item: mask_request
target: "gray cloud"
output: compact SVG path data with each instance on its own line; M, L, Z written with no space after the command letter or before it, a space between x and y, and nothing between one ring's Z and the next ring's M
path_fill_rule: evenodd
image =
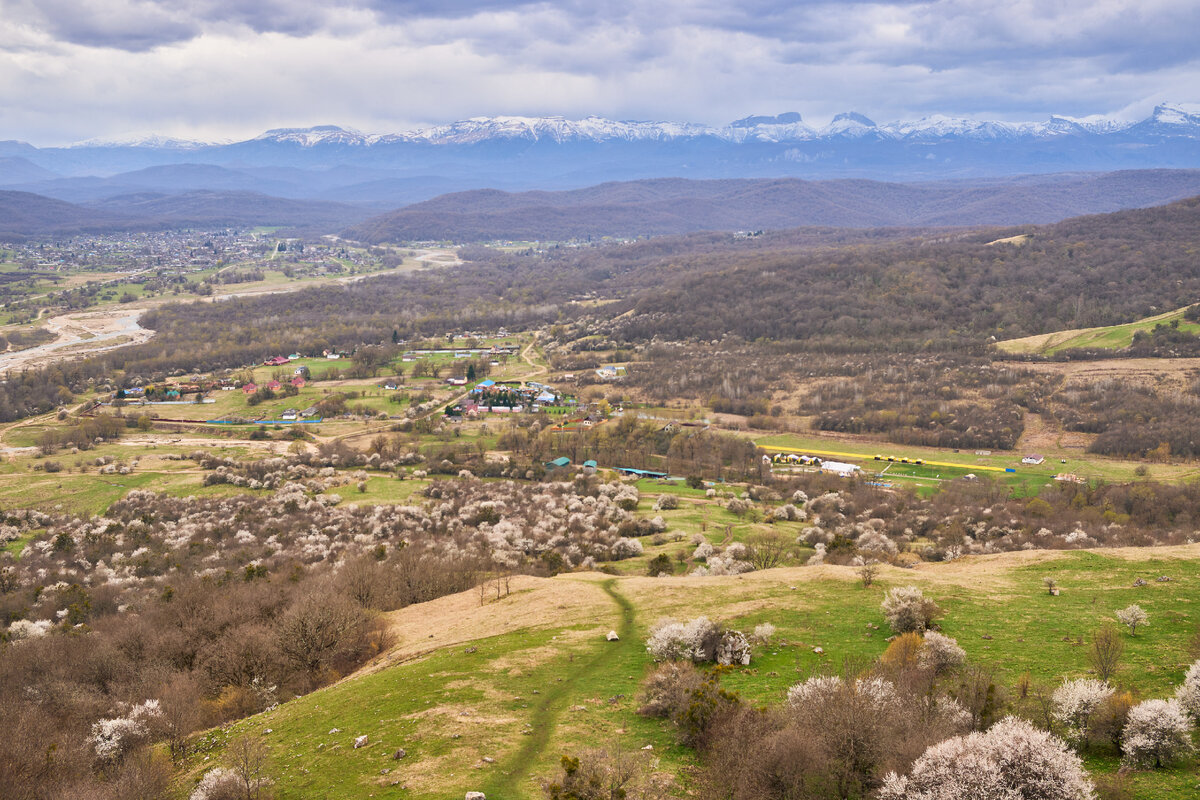
M705 0L521 2L486 0L0 0L0 138L67 139L134 130L240 136L271 126L333 121L379 132L481 114L562 114L723 122L747 114L796 109L812 120L853 108L880 120L944 113L1028 119L1055 113L1141 112L1158 99L1200 100L1200 58L1191 38L1200 27L1200 7L1191 0L940 0L936 2L854 2L763 0Z

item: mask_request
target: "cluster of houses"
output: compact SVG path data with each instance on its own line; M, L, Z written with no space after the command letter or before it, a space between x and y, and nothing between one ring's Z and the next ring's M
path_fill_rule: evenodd
M447 415L474 418L486 413L509 413L536 412L552 406L574 405L576 400L564 396L551 387L540 383L499 382L488 379L478 383L461 402L447 409Z

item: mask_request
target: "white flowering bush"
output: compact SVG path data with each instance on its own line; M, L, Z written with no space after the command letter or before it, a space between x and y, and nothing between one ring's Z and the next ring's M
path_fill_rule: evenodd
M19 619L9 624L8 633L11 640L15 641L38 638L47 635L53 627L53 623L49 620L41 620L33 621L25 619Z
M1007 717L986 731L957 736L930 747L914 763L908 776L888 774L878 795L879 800L1052 800L1093 800L1095 794L1081 761L1060 739L1019 718Z
M132 707L124 716L101 719L94 723L89 740L97 758L103 761L114 761L119 759L134 747L146 740L150 733L149 722L162 716L158 700L150 699Z
M751 647L744 634L738 631L724 630L706 617L699 617L686 623L668 619L661 620L652 627L647 643L647 650L655 661L685 660L695 662L715 662L725 665L750 663Z
M1177 689L1175 696L1177 701L1194 722L1200 721L1200 660L1196 660L1190 667L1185 675L1184 681Z
M921 589L913 585L890 589L881 604L882 610L889 624L895 633L903 633L912 631L921 632L932 626L934 619L940 614L940 610L934 601L925 597Z
M1141 702L1130 709L1122 736L1121 747L1126 764L1137 767L1150 768L1167 766L1192 752L1191 724L1181 705L1175 700L1152 699Z
M622 537L615 542L611 549L612 556L614 560L619 560L638 556L643 553L643 546L640 540L632 538L628 538Z
M943 674L959 667L965 662L966 654L954 638L932 631L927 631L924 636L921 648L918 652L918 664L923 668L928 669L939 675Z
M725 630L722 635L715 652L714 659L719 665L750 665L752 652L751 646L747 638L741 631L731 630Z
M789 705L796 706L824 701L841 690L843 683L840 677L833 675L815 675L798 684L791 686L787 691L786 701Z
M232 771L217 767L206 772L190 795L188 800L230 800L242 796L242 785L236 774Z
M1129 606L1116 612L1116 616L1119 622L1129 628L1131 635L1136 635L1136 629L1139 627L1144 627L1149 625L1149 617L1141 607L1136 604L1132 604Z
M692 556L694 560L702 561L707 559L714 554L715 549L711 543L703 542L698 545Z
M757 643L764 644L768 644L775 634L777 630L773 623L766 622L755 626L752 636L753 640Z
M653 507L653 511L674 510L679 508L679 500L677 496L670 494L662 494L656 501Z
M1053 692L1052 701L1054 706L1053 717L1064 728L1067 739L1074 742L1086 741L1094 715L1104 702L1113 695L1114 690L1101 680L1085 679L1067 680Z

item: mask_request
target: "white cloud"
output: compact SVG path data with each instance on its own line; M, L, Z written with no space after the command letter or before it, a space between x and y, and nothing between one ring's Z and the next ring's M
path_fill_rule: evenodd
M1200 6L1180 0L1067 0L1054 4L1025 0L947 0L935 3L830 3L692 1L526 4L487 0L429 1L345 0L335 5L304 0L251 3L223 0L0 0L0 137L61 142L131 130L155 130L169 135L241 138L271 127L329 122L382 132L483 114L561 114L724 122L746 114L797 110L818 123L843 110L859 110L881 121L938 112L1015 119L1043 118L1051 112L1075 114L1148 111L1155 100L1196 100L1200 61L1190 37L1200 26Z

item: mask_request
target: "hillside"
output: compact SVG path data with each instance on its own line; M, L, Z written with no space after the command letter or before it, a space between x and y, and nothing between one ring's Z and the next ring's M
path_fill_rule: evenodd
M88 208L26 192L0 191L0 238L68 234L124 229L144 229L144 225L140 222L109 210Z
M89 207L161 224L199 226L277 226L310 228L328 231L363 219L369 212L356 207L338 203L284 199L247 191L216 191L199 190L176 194L162 194L152 193L117 196L93 203Z
M324 233L361 220L369 213L357 207L338 203L284 199L251 192L202 190L173 194L150 192L116 196L84 205L79 205L26 192L0 190L0 238L148 230L197 226L232 226L247 227L263 225L310 229Z
M810 181L795 179L697 181L670 179L609 183L573 191L508 193L494 189L452 193L375 217L345 232L346 237L368 242L427 240L482 241L499 240L557 240L680 234L706 230L750 230L821 226L849 227L1002 225L1048 223L1074 216L1155 205L1200 194L1200 171L1166 170L1043 177L987 182L889 183L860 180Z
M511 593L498 599L471 590L389 614L395 648L351 678L206 737L218 752L230 736L248 732L267 743L279 800L335 794L343 798L367 798L398 787L408 798L442 798L476 790L501 798L539 798L538 779L553 776L561 756L596 746L650 752L661 771L678 776L697 763L694 752L678 744L669 724L637 715L638 686L652 664L643 644L650 625L665 615L685 620L703 614L747 631L766 621L779 629L770 646L757 649L753 663L724 675L721 684L756 704L780 704L786 688L815 671L837 671L845 659L873 659L886 649L887 628L878 605L888 587L915 583L947 609L942 631L958 640L971 662L995 671L997 686L1016 703L1022 673L1037 686L1087 674L1086 650L1073 642L1134 599L1162 624L1128 640L1120 680L1149 696L1164 696L1180 679L1189 660L1185 647L1193 627L1172 582L1130 589L1137 577L1191 581L1200 573L1200 548L1017 553L969 558L950 564L924 564L914 571L885 567L878 584L863 589L853 568L828 566L775 569L731 577L649 579L584 573L513 580ZM1191 785L1187 771L1136 773L1135 798L1164 798ZM207 749L192 760L196 776L220 756ZM1113 758L1093 758L1088 766L1101 773L1116 769ZM1063 595L1050 597L1041 582L1047 574L1057 580ZM353 748L354 738L367 735L367 747ZM604 641L608 630L619 631L619 642Z

